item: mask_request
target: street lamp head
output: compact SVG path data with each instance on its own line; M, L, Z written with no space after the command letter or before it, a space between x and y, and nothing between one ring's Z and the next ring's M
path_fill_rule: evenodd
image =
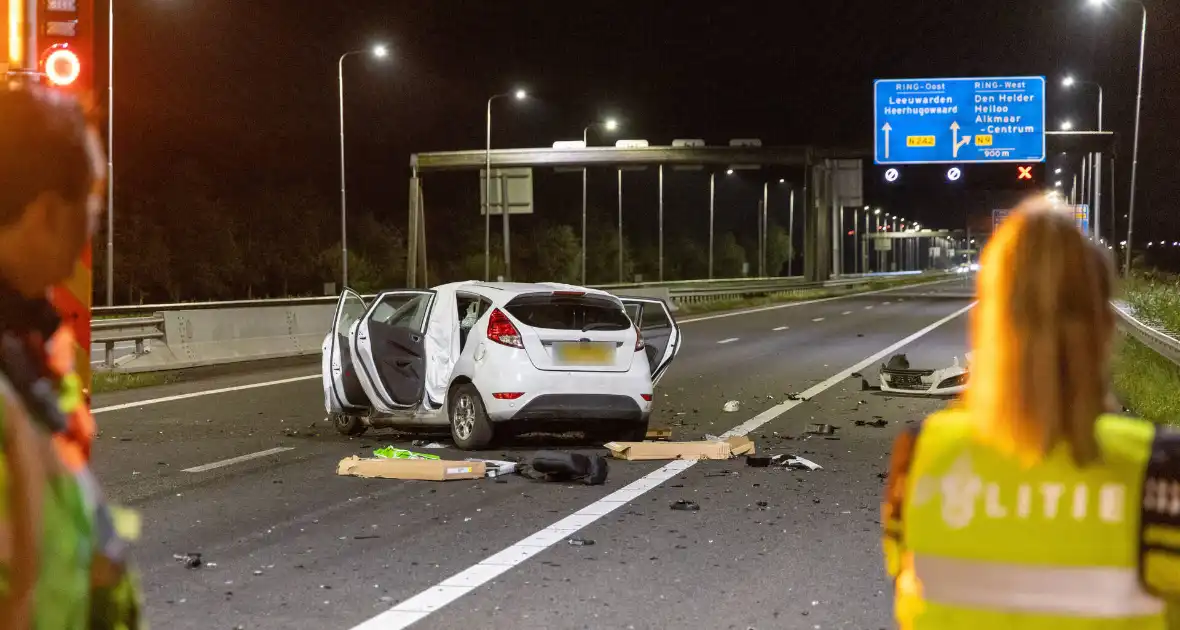
M1054 186L1059 188L1063 186L1063 183L1060 181L1056 181Z
M373 56L380 59L388 56L388 48L384 45L378 44L373 47L372 52Z
M1061 174L1062 170L1061 168L1056 168L1054 172L1056 174Z
M882 209L878 208L874 210L874 214L878 216L881 212L881 210Z
M1061 129L1065 131L1070 131L1073 127L1072 122L1068 120L1066 120L1061 123Z
M734 170L732 169L727 169L726 171L726 175L732 175L734 172Z
M1105 0L1087 0L1090 7L1096 8L1104 6L1106 4Z
M619 124L617 120L612 118L606 120L604 124L604 128L608 131L615 131L619 128Z
M781 184L785 183L785 178L780 178L779 181L780 185Z
M518 100L523 100L528 97L528 93L523 89L519 89L514 92L514 97Z
M1062 85L1066 87L1070 87L1075 84L1075 80L1073 76L1067 76L1062 80Z

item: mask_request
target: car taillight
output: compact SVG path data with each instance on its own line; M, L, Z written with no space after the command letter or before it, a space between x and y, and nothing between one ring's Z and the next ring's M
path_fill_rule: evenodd
M644 349L645 345L642 334L638 328L633 326L635 330L636 334L636 341L634 349L637 352Z
M523 349L523 343L519 331L504 313L498 309L494 309L490 315L487 332L488 339L503 345Z
M647 402L651 402L653 398L653 394L641 394L642 399Z
M493 393L493 398L500 400L514 400L518 399L525 394L522 392L501 392L497 393Z

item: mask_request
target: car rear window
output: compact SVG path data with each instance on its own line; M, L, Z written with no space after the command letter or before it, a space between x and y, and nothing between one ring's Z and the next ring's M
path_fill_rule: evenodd
M612 331L624 330L632 326L631 321L619 303L607 298L594 296L538 295L523 295L512 300L504 307L510 314L524 324L536 328L585 331L589 330Z

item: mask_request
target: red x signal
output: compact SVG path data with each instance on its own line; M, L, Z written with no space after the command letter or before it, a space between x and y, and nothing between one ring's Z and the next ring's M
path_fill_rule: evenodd
M1032 166L1018 166L1018 180L1032 180Z

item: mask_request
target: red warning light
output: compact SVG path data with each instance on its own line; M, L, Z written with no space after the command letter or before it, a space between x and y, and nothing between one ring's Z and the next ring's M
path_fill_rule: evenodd
M1018 166L1018 180L1032 180L1032 166Z
M42 68L46 77L53 85L62 87L72 85L81 75L81 62L77 54L72 50L68 44L57 44L47 49L43 55L42 62Z

